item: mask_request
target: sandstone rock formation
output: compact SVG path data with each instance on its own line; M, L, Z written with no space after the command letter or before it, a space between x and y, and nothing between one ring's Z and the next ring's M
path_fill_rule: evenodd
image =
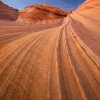
M17 19L18 15L18 10L16 9L12 9L14 8L10 7L2 2L1 0L0 2L0 19L2 19L13 20L13 21Z
M17 22L26 23L33 23L38 24L36 23L40 24L39 23L45 24L46 23L51 23L57 21L56 19L60 19L66 17L67 16L67 12L66 11L62 11L61 9L54 6L48 5L50 4L45 4L41 5L37 4L39 5L33 5L29 6L24 9L19 11L19 16L17 20Z
M73 11L73 9L64 19L58 20L61 22L52 23L48 25L45 19L44 20L44 24L26 24L27 21L25 19L25 23L17 23L11 21L7 22L0 20L0 100L100 100L100 10L99 6L100 4L99 0L88 0L80 6L77 10ZM39 9L38 11L43 18L44 10L42 13ZM26 8L27 11L31 9ZM46 15L44 17L48 18ZM55 16L52 18L55 19ZM26 10L24 10L24 14L25 12ZM44 5L47 6L49 5Z

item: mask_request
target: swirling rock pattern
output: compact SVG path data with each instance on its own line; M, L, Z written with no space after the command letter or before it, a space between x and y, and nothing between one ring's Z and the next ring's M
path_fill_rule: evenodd
M63 18L67 16L67 11L62 11L61 9L54 6L48 5L50 4L45 4L41 5L37 4L39 5L33 5L29 6L24 9L19 11L19 16L17 20L17 22L24 23L30 23L39 24L43 24L57 22L59 18L60 19Z
M0 27L2 31L0 35L0 100L100 100L100 7L99 9L100 2L96 0L88 0L77 9L78 10L73 11L58 23L46 24L22 24L14 22L6 22L0 21Z
M18 10L8 6L8 5L5 4L0 0L0 19L12 20L13 21L17 19L18 17Z

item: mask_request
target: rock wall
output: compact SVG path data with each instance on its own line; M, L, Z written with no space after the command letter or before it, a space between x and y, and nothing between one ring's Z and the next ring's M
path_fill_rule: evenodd
M13 21L17 19L18 15L18 10L8 6L9 5L4 4L1 0L0 2L0 19L2 19L13 20Z
M19 16L17 20L17 22L26 23L35 23L35 24L39 23L37 24L42 23L42 24L45 23L51 23L57 21L59 19L63 18L67 16L67 12L66 11L62 11L61 9L54 6L48 5L49 4L44 4L42 5L31 5L22 10L19 11Z

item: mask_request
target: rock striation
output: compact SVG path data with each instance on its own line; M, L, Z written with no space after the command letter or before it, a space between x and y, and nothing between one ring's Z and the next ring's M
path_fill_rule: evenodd
M0 19L4 19L11 20L13 21L17 19L18 15L18 10L8 6L9 5L4 4L1 0L0 2Z
M91 18L91 21L93 19L98 22L100 22L100 0L87 0L80 6L79 6L77 10L76 11L76 12L81 14L82 15L87 16L85 17Z
M52 20L47 16L48 11L47 8L51 9L50 5L46 4L44 6L46 7L46 11L38 10L37 11L36 7L40 7L40 5L34 5L30 6L23 10L20 14L21 20L19 17L18 20L23 23L18 23L11 21L6 21L0 20L0 100L100 100L100 8L100 4L99 0L87 0L79 7L75 11L71 10L66 17L62 19L62 16L58 17L55 13L51 16ZM35 21L41 24L27 24L28 21L33 23ZM34 19L32 13L34 9L35 15L36 20ZM51 21L56 22L56 23L52 23ZM37 17L38 13L40 17ZM60 20L56 21L56 18ZM29 13L30 10L30 15ZM28 15L28 20L27 18ZM46 24L49 23L51 24Z
M19 11L19 16L17 20L17 22L26 23L35 23L35 24L39 23L37 24L42 23L43 24L55 22L57 20L55 19L60 19L66 17L67 15L67 11L63 11L59 8L54 6L48 5L50 4L45 4L41 5L37 4L38 5L34 4L36 5L31 5L22 10Z

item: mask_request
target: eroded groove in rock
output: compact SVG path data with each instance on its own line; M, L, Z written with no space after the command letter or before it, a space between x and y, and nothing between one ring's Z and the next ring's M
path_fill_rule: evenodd
M97 80L98 75L97 77L96 74L98 73L93 70L96 69L99 71L95 64L92 62L90 58L87 58L89 57L85 54L84 50L82 53L81 47L77 45L77 43L74 38L70 35L73 33L68 32L70 33L66 36L68 36L69 52L70 58L75 71L79 80L80 84L82 87L87 99L89 100L93 98L98 100L99 99L99 95L98 93L100 92L98 88L95 87L100 87L99 79ZM95 76L94 78L94 74L91 73L95 73ZM94 80L93 82L91 81ZM94 94L93 92L94 90ZM98 94L98 98L97 96Z
M19 16L16 22L5 20L0 20L0 100L100 100L100 11L99 4L100 6L100 1L96 0L86 0L78 9L69 13L65 12L58 8L47 4L39 5L32 5L27 7L23 10L19 12ZM34 14L32 13L34 10ZM28 24L33 23L35 24ZM54 11L51 10L54 9ZM64 15L67 14L67 16ZM0 8L1 10L1 5Z

